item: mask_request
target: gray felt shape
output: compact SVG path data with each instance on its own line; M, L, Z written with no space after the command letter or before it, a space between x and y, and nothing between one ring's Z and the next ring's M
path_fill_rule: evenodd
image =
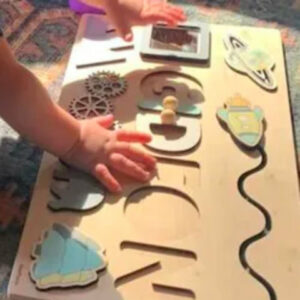
M92 209L100 205L104 201L105 195L105 191L101 184L92 177L85 173L75 169L58 164L57 168L54 170L52 182L50 186L51 195L51 199L48 204L49 208L56 210L71 210L84 211Z

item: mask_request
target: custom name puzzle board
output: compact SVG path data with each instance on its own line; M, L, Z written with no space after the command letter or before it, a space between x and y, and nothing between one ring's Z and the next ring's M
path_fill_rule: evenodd
M141 58L139 51L143 28L134 28L135 38L133 43L122 42L100 16L85 15L82 19L67 71L60 100L60 104L77 118L83 118L113 111L117 122L114 128L137 129L153 133L153 140L145 149L158 158L157 171L150 183L142 184L116 174L125 187L121 195L110 195L90 177L61 164L50 155L45 155L41 166L30 209L9 285L9 297L14 300L44 299L53 300L71 299L140 300L196 299L201 300L300 300L300 208L296 162L284 59L280 34L278 30L211 25L210 61L201 64ZM160 37L160 47L165 41Z

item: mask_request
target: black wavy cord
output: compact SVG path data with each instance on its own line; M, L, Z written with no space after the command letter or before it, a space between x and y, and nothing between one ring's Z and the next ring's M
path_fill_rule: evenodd
M253 269L249 264L246 257L246 253L249 246L254 243L268 235L272 228L272 222L271 217L268 211L260 204L253 199L245 192L244 188L244 184L247 178L255 173L260 171L266 166L267 162L267 155L263 148L260 144L256 149L261 155L261 160L260 164L256 167L252 169L247 171L240 176L238 180L238 189L243 198L259 210L263 215L265 219L265 226L262 231L250 237L243 242L240 247L239 252L240 261L244 269L248 271L250 275L263 285L269 294L270 300L276 300L277 298L275 291L271 284L264 278Z

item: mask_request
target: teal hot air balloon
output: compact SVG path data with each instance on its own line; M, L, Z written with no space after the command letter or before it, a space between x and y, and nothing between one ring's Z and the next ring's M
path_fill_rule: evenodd
M97 272L106 268L107 263L104 257L103 252L97 244L77 231L62 224L55 223L44 235L42 241L35 246L33 253L34 260L31 270L31 276L35 283L37 288L42 290L51 288L60 287L85 286L98 280L98 276Z

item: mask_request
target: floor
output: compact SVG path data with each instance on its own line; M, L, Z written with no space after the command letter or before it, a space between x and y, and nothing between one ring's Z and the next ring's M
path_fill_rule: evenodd
M79 17L69 10L67 0L1 0L0 5L0 26L3 30L17 58L39 77L52 96L54 101L58 99L63 76L77 28ZM173 2L183 6L190 20L199 20L220 23L268 27L277 28L281 31L286 53L291 98L297 149L300 150L300 9L300 0L179 0ZM39 167L42 151L22 138L0 119L0 299L4 299L11 269L17 249L30 201L31 194Z

